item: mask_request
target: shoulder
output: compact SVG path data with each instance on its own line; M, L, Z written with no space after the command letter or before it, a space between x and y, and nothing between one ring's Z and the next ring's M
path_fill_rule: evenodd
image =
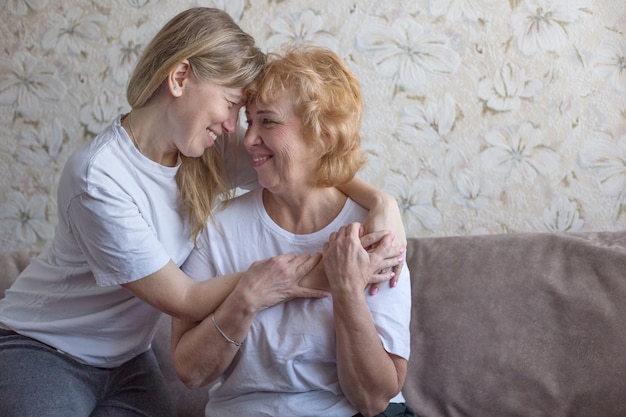
M124 164L122 144L119 128L119 118L94 138L84 143L74 150L64 165L59 181L59 188L58 192L59 202L68 201L77 195L87 192L109 178L111 172L119 172L118 167Z
M94 138L84 143L74 150L68 159L64 168L64 172L70 175L77 175L85 178L94 166L105 165L115 159L111 155L112 148L116 148L120 146L120 140L119 123L115 121Z
M248 236L261 223L259 211L262 207L262 189L250 191L229 200L220 202L213 211L213 218L206 221L205 226L198 236L198 242L209 246L210 242L222 242L224 235L235 236Z
M361 206L353 200L351 198L347 198L346 202L343 208L336 217L333 222L333 227L342 226L354 222L362 222L366 219L368 214L368 210Z
M260 203L262 206L262 189L255 189L244 193L228 200L220 202L220 204L216 207L214 215L217 220L220 220L240 215L244 213L249 213L258 208Z

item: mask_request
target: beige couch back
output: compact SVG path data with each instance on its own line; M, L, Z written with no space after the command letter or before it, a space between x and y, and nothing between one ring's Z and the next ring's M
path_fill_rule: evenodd
M422 416L530 417L622 417L626 416L626 244L626 232L606 233L554 234L543 233L434 238L413 240L409 249L413 288L412 331L412 353L404 392L410 403Z

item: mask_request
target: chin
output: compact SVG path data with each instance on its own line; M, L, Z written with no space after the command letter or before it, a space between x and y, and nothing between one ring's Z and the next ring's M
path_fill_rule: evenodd
M258 179L258 182L261 187L269 190L270 192L274 187L275 186L274 184L267 181L263 181L262 179Z
M197 158L203 156L206 150L210 148L208 147L203 149L197 150L193 150L187 154L181 152L181 154L185 155L187 157Z

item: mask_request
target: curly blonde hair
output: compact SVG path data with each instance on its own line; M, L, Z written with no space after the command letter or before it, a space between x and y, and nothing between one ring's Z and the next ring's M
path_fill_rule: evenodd
M266 66L262 73L246 90L249 102L254 100L267 104L272 104L286 95L293 103L295 113L301 120L307 136L313 142L314 148L321 159L315 182L320 186L335 186L348 183L365 164L365 156L360 147L361 141L360 132L363 104L360 88L358 81L343 59L333 52L320 47L299 45L287 48L282 52L268 54Z

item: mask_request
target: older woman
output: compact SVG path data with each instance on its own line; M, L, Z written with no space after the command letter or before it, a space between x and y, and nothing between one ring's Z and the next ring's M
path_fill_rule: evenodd
M368 212L336 188L351 180L364 163L359 134L362 104L358 82L342 60L326 49L301 47L270 58L264 73L248 90L246 114L249 127L244 140L262 188L234 199L208 223L198 237L197 246L182 268L192 277L200 280L245 269L258 260L285 253L296 254L322 252L327 281L302 284L329 290L330 298L299 298L284 302L277 296L282 289L269 287L252 275L242 277L233 291L213 313L201 322L173 320L172 346L175 365L181 379L189 386L200 386L220 380L211 393L205 413L209 416L273 415L332 416L375 415L389 408L394 415L411 415L400 392L404 382L409 354L410 281L405 267L396 289L384 285L376 296L367 295L366 287L370 276L384 265L383 259L393 252L391 233L363 234L361 225Z

